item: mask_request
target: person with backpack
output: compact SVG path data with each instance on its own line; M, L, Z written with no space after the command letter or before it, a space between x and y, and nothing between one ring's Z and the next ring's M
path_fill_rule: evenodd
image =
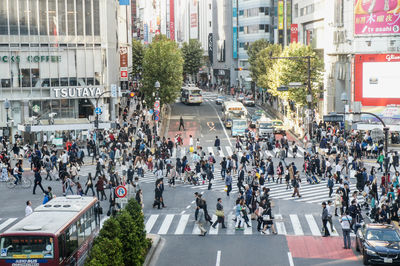
M346 210L345 214L343 214L339 220L342 228L344 243L344 249L351 249L351 241L350 234L351 230L352 218L349 214L349 212L350 211Z

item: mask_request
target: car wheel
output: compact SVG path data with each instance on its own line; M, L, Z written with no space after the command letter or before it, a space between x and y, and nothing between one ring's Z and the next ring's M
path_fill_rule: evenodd
M365 265L369 265L368 256L364 251L363 256L363 264Z

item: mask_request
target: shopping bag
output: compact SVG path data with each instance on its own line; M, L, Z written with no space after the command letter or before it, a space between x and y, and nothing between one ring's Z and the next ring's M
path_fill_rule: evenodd
M224 191L227 192L228 188L229 187L225 186Z
M190 153L193 153L194 151L194 149L192 145L189 149Z

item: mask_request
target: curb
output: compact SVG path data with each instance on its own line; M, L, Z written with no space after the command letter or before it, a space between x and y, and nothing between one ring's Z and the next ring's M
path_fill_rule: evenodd
M145 261L143 265L147 266L155 264L157 257L154 258L154 255L160 246L162 239L160 236L161 235L151 234L147 234L146 237L152 240L152 245L148 253L147 253ZM155 259L155 261L152 260Z

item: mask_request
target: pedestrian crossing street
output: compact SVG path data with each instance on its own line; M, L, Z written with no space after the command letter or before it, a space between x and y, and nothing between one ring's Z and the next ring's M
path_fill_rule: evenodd
M272 199L289 200L298 202L313 203L319 203L330 200L334 200L335 191L338 187L338 184L335 184L331 199L329 196L329 190L327 187L327 180L323 180L318 184L314 184L310 185L303 175L300 187L300 192L301 198L297 197L292 197L293 189L286 189L287 185L283 179L282 184L273 182L271 179L269 184L266 179L264 186L270 189L269 195ZM214 178L211 183L212 183L211 190L215 192L226 193L225 188L225 182L221 176L220 168L216 167L214 171ZM199 185L193 185L189 183L184 183L178 179L175 186L193 189L200 192L208 190L208 181L202 182L202 179L200 179ZM150 172L146 172L143 177L139 178L139 182L148 183L155 183L156 179L155 175ZM237 181L237 175L233 175L232 189L231 193L238 193ZM351 192L356 191L356 184L354 183L349 186ZM358 202L363 204L364 200L362 195L358 195Z
M163 235L197 235L201 233L194 219L194 213L190 214L156 214L146 215L145 220L145 226L147 233ZM322 222L320 215L310 214L289 214L285 215L276 213L274 222L275 228L279 235L302 236L322 236ZM225 216L225 221L226 229L222 229L220 224L215 229L208 224L204 227L208 230L208 235L253 235L260 234L262 233L257 231L257 220L252 221L249 214L249 219L251 223L251 227L244 226L244 230L235 230L234 213ZM330 225L328 222L328 227L332 236L342 236L341 227L337 217L333 217L333 229L336 231L331 231ZM216 215L212 215L212 222L216 221L217 217ZM272 234L271 229L267 229L266 234ZM350 236L355 236L352 232Z
M204 152L208 156L211 152L216 158L216 159L225 157L232 156L232 155L236 149L229 146L220 146L220 150L213 146L209 146L207 147L202 147ZM192 157L192 153L190 153L190 146L185 146L179 147L177 148L173 147L171 158L178 158L176 157L182 158L183 156ZM261 151L264 158L272 157L272 158L276 157L279 150L275 149L273 150L269 150ZM301 147L298 147L296 154L296 158L303 158L305 150ZM287 158L294 158L294 152L291 146L288 151ZM236 154L240 157L244 154L245 150L239 150Z

